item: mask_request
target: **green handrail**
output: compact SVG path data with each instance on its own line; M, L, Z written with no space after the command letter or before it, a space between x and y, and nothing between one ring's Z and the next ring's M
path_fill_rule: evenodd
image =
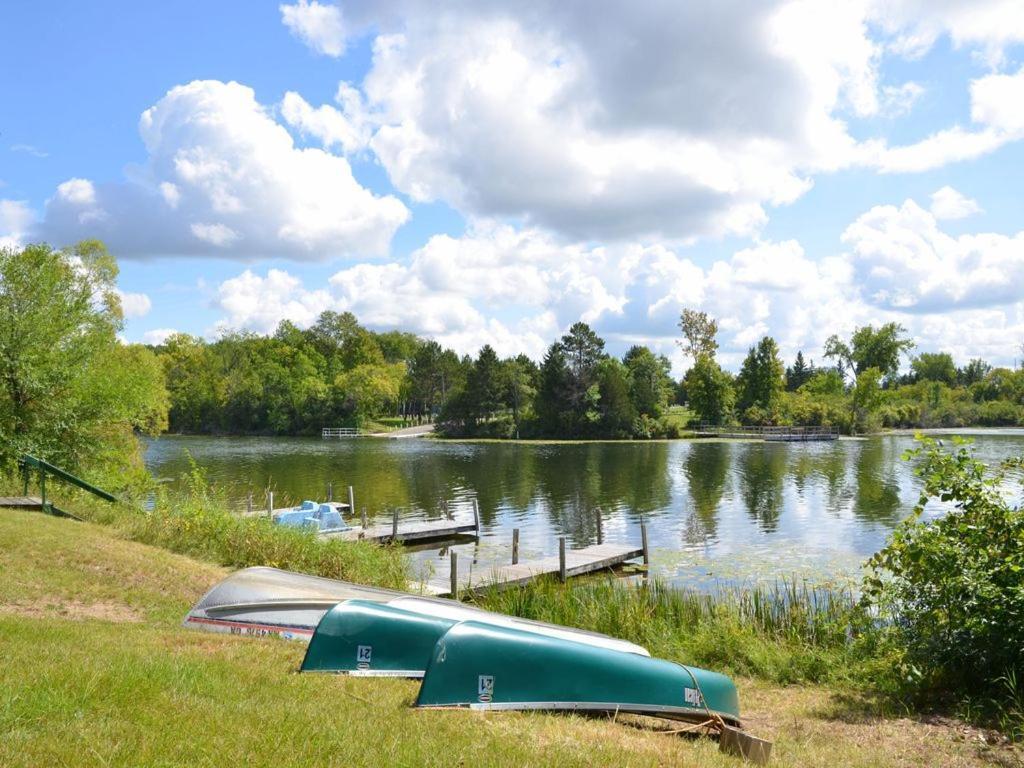
M115 496L53 465L46 461L25 453L19 461L24 475L25 491L27 495L30 469L38 469L40 474L40 482L41 498L44 508L46 507L46 496L45 485L46 473L76 486L109 502L119 501Z

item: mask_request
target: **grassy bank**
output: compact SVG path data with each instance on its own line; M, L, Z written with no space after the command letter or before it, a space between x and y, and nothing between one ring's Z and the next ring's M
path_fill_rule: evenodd
M0 517L0 637L5 656L0 675L0 762L4 766L69 765L211 765L234 761L256 766L366 765L737 766L739 761L720 755L714 742L666 735L636 723L560 715L415 711L410 708L418 687L411 681L295 675L304 648L284 641L212 635L179 627L187 607L227 570L119 537L111 527L54 519L34 513L3 511ZM739 677L745 719L753 731L775 740L774 766L982 766L995 758L1010 766L1013 752L988 746L979 733L951 723L882 716L843 688L830 686L785 686Z
M73 510L75 515L91 522L107 525L122 538L159 547L232 569L258 565L264 565L378 586L405 589L408 583L407 565L400 547L320 538L308 531L274 525L265 515L242 516L231 509L229 490L212 488L198 469L194 467L182 490L171 492L162 487L139 491L125 490L120 495L124 502L111 504L72 488L54 483L48 488L50 498L62 509ZM21 487L12 477L0 483L0 493L21 494Z

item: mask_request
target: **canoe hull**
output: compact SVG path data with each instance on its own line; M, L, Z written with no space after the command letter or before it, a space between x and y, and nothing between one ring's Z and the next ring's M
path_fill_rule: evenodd
M349 600L339 604L326 613L313 635L300 669L304 672L329 672L352 675L421 678L439 637L445 634L455 622L403 610L390 605L358 600Z
M465 621L452 627L438 642L424 676L416 706L424 708L459 708L509 710L556 710L633 713L689 721L704 721L715 715L730 723L739 723L739 705L735 684L723 675L660 660L517 630Z

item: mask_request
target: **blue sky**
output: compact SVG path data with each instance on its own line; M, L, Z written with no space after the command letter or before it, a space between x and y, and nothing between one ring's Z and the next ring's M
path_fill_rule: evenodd
M940 349L1012 365L1024 340L1024 212L1019 181L1024 164L1024 10L1011 3L813 2L659 3L449 2L439 11L414 2L298 2L8 4L0 14L0 239L9 246L42 239L57 245L100 236L120 260L128 341L157 341L173 331L212 337L234 327L269 333L282 318L306 325L323 309L352 310L370 327L409 329L469 353L490 342L503 354L539 354L570 323L583 318L607 338L613 352L642 341L673 357L677 372L688 364L674 348L675 320L683 306L701 307L720 319L723 360L734 368L748 345L769 332L789 356L800 348L815 358L828 334L893 319L910 329L922 351Z

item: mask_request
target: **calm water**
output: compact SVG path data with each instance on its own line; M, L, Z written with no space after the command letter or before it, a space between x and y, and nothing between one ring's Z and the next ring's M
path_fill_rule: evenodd
M378 523L391 521L391 509L399 508L402 519L440 518L444 499L460 514L471 519L471 499L478 498L482 521L481 538L450 545L477 570L510 560L511 530L519 527L521 560L556 554L560 535L574 548L597 542L599 514L604 542L640 543L640 518L647 520L654 573L676 583L707 588L723 582L750 582L793 576L824 582L857 576L860 564L883 544L890 529L910 511L918 493L917 481L901 454L914 443L911 436L898 435L815 444L700 442L589 444L466 444L427 440L163 437L148 444L146 463L156 475L174 482L187 468L186 449L207 472L210 482L228 488L242 501L251 488L258 507L268 486L275 490L275 506L325 496L327 483L332 481L338 501L346 498L348 484L355 487L356 505ZM1024 430L962 430L974 438L977 457L990 462L1024 452ZM418 571L447 572L448 544L419 549L412 554Z

